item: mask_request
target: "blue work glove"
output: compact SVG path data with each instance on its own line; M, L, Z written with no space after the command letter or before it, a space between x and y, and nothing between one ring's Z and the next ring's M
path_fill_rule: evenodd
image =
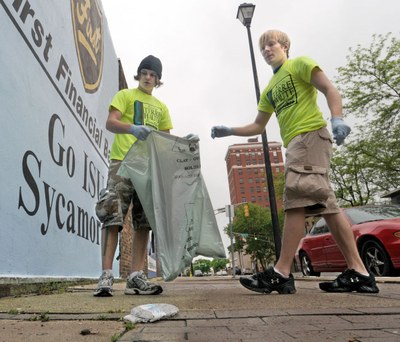
M146 139L150 133L151 133L152 129L144 125L131 125L130 130L129 128L129 133L135 136L138 140L142 140L142 141Z
M229 127L223 126L213 126L211 130L211 136L214 140L215 137L221 138L219 137L224 137L229 136L233 134L233 129Z
M191 133L188 134L182 138L193 141L198 141L200 140L198 135Z
M335 117L331 118L332 131L334 139L335 140L337 145L342 145L344 141L344 139L348 136L351 131L351 128L345 123L341 117Z

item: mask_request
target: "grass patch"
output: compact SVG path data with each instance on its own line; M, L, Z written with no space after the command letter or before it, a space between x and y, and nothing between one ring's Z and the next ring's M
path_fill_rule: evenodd
M135 323L129 321L125 321L124 324L124 331L120 333L114 334L111 338L111 342L116 342L127 332L131 330L135 329L136 325Z

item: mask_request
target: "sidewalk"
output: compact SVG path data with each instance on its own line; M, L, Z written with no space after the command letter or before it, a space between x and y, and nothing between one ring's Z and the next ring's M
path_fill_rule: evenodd
M35 341L71 341L75 342L88 341L92 342L173 341L211 342L236 341L317 341L325 340L334 341L400 341L400 278L378 278L380 294L346 294L325 293L319 290L317 282L334 277L306 279L300 276L296 277L297 294L291 295L279 295L275 293L268 295L259 294L246 290L239 283L238 277L207 277L179 278L172 282L166 283L161 282L165 292L158 296L127 296L123 294L125 283L114 284L114 297L98 298L91 296L95 284L70 288L68 292L58 294L0 299L0 342ZM128 313L134 306L152 303L166 303L176 305L180 311L175 317L151 323L140 323L130 330L125 330L124 323L120 319Z

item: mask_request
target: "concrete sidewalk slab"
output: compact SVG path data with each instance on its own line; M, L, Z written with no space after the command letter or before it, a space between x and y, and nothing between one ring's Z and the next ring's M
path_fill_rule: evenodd
M92 296L95 284L71 287L68 292L50 295L10 297L0 299L0 341L37 341L55 341L54 336L61 341L137 341L272 341L319 341L323 340L340 341L400 341L400 278L394 278L379 282L380 294L341 293L325 293L319 290L318 285L320 278L312 279L296 278L297 293L293 295L279 295L275 293L268 295L254 293L243 288L236 277L201 277L197 278L179 278L172 282L162 283L165 292L157 296L127 296L123 294L125 283L114 284L114 297L98 298ZM126 331L121 318L129 313L133 307L151 303L166 303L176 305L180 310L178 314L172 318L151 323L137 323L134 329ZM81 335L82 329L88 329L95 334ZM47 319L42 322L41 317Z

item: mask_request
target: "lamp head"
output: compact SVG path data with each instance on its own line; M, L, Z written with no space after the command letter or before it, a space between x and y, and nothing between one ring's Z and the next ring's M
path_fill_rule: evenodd
M239 19L244 26L250 26L254 12L255 8L255 5L248 3L244 3L238 6L237 19Z

